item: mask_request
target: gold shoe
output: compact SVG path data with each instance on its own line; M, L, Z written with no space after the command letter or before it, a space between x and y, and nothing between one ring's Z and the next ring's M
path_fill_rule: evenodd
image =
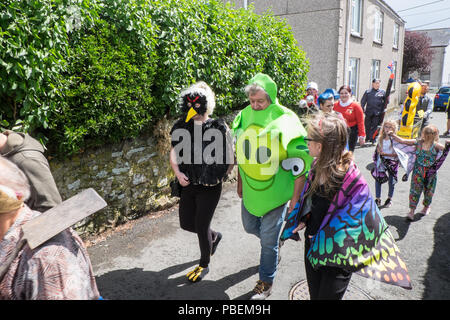
M206 274L209 273L209 269L208 267L204 268L199 266L193 270L187 273L186 277L187 277L189 281L193 282L197 282L201 281Z

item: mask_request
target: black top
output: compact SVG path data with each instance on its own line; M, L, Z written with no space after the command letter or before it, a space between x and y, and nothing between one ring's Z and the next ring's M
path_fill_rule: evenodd
M307 220L306 225L305 235L315 235L318 231L323 220L325 216L328 211L331 201L328 197L323 196L324 192L324 187L320 185L318 192L317 192L311 196L311 210L309 215L309 219Z
M379 115L383 112L385 100L385 91L381 89L376 90L372 88L373 89L366 90L361 100L361 106L365 112L366 116L373 115Z
M177 155L179 170L187 176L191 184L211 186L222 182L226 174L229 164L233 163L234 159L227 159L227 154L232 154L232 144L225 121L222 119L209 119L201 125L194 124L193 119L186 123L184 119L180 119L174 125L171 131L172 138L171 143ZM176 129L186 129L175 135L173 134ZM184 153L190 145L190 157ZM222 139L216 142L216 138L220 132ZM181 138L173 140L175 136L181 136ZM222 156L216 154L220 149ZM196 140L201 143L195 144ZM184 141L185 137L189 141Z

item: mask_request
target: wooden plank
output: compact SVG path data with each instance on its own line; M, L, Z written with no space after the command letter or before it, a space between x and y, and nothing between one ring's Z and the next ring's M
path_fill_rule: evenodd
M48 210L41 215L28 222L22 227L23 233L23 238L27 239L28 244L31 249L35 248L64 230L75 224L81 220L103 208L108 204L100 197L94 189L90 188L66 200L57 206Z

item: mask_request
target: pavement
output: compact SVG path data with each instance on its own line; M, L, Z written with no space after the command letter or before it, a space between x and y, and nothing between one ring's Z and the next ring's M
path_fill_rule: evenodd
M88 248L100 293L105 299L116 300L246 300L257 281L260 250L259 239L244 232L240 215L240 200L235 191L235 183L224 184L224 189L212 222L212 229L222 232L223 238L211 260L209 274L200 283L192 284L186 281L185 274L197 265L199 257L198 237L179 228L178 205L157 214L150 214L97 237ZM402 182L400 178L394 194L392 207L381 210L406 262L412 282L412 291L364 278L354 273L350 282L351 288L344 298L352 299L399 300L450 299L450 204L449 200L450 180L450 162L448 159L439 171L436 192L433 199L431 214L425 217L416 216L416 222L406 222L410 181ZM287 240L281 250L281 259L271 295L267 300L285 300L302 295L294 292L305 279L303 241ZM374 181L366 167L371 162L375 145L355 149L355 160L374 194L375 186ZM434 111L432 121L444 133L446 126L446 113ZM383 186L382 201L386 198L387 186ZM403 176L403 170L399 168L399 177ZM353 295L357 291L364 294ZM423 207L419 205L418 212Z

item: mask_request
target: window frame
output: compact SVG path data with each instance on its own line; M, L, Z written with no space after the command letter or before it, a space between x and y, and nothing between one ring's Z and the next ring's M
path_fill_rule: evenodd
M384 18L384 14L381 10L380 8L376 8L374 20L374 34L373 32L374 39L373 41L379 44L383 44L383 38Z
M399 39L400 29L400 25L398 23L394 23L394 27L393 44L393 48L398 49Z
M357 98L358 96L359 82L360 62L360 58L352 57L349 58L348 80L348 84L347 84L352 90L353 96L354 94Z
M371 74L370 83L372 83L372 80L375 79L380 79L380 78L381 60L376 59L372 59L371 68Z
M351 7L351 34L354 35L361 37L362 33L362 13L363 9L362 7L363 5L362 0L352 0ZM354 24L356 15L355 14L355 8L358 7L357 28L356 30Z

